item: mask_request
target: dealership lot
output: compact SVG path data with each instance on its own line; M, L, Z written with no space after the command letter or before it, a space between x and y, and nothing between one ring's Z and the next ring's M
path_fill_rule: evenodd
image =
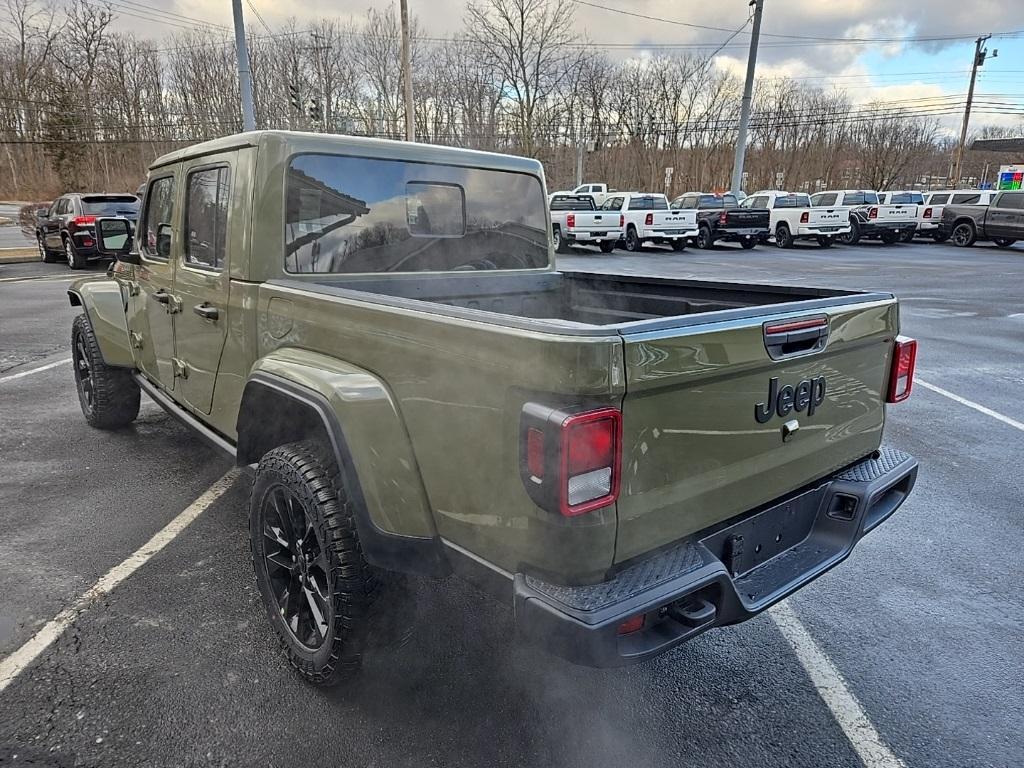
M918 384L910 401L890 408L886 439L922 461L916 492L895 517L861 543L852 558L787 602L885 745L878 754L865 747L864 730L844 726L771 616L707 634L651 663L620 670L581 669L514 644L509 613L458 582L416 585L420 618L412 640L400 650L371 660L357 687L333 693L308 689L286 669L261 611L248 560L244 476L135 573L72 620L56 642L0 692L0 760L60 765L675 765L854 766L858 765L1013 766L1023 764L1024 600L1020 593L1024 423L1024 248L868 244L857 247L688 251L652 249L640 254L579 249L559 259L562 269L886 290L901 296L903 333L919 339ZM0 659L8 656L178 515L231 466L147 400L133 428L112 434L89 429L80 415L65 346L74 313L64 297L70 274L62 263L0 266L0 521L8 535L0 539Z

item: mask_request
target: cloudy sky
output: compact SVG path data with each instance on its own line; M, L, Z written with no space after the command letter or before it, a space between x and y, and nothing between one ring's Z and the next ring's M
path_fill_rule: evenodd
M965 97L976 35L994 33L987 47L1000 51L997 58L988 60L979 75L975 127L983 124L1020 125L1023 116L1003 113L1016 109L1024 114L1024 0L903 0L766 0L757 73L786 75L816 86L844 88L856 100L867 101L879 99L907 106L946 104ZM747 0L559 0L570 26L614 57L647 56L661 50L716 50L736 30L749 16ZM360 18L369 7L386 8L390 0L336 0L328 5L307 0L249 0L272 29L292 16L300 20L325 16ZM442 36L455 32L461 25L465 0L409 0L410 10L428 34ZM152 7L221 24L231 24L229 0L156 0ZM718 66L743 74L749 41L749 26L717 53ZM177 27L159 24L151 15L153 36L171 35ZM792 37L853 39L857 42L815 42ZM249 5L242 3L248 22L257 24ZM945 115L942 124L955 128L958 119ZM907 38L962 38L912 42ZM885 37L889 42L866 42Z

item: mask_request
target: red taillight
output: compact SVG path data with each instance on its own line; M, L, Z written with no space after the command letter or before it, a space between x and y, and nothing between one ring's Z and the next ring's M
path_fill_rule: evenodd
M644 625L645 616L641 614L630 618L620 624L617 630L617 635L624 635L633 633L642 629Z
M872 207L869 212L869 218L872 219L876 219L878 216L878 208L876 207Z
M614 501L618 494L621 454L621 411L609 408L571 416L563 422L561 432L561 485L560 512L566 516L575 516L609 504Z
M624 215L620 214L619 226L621 229L624 225Z
M575 215L571 213L567 215L566 222L568 227L571 228L575 227Z
M932 218L933 209L930 207L925 209L923 216L923 218L928 219Z
M82 245L85 247L91 247L94 245L94 241L90 238L87 237L82 239Z
M572 517L612 504L617 498L620 487L622 426L621 412L614 408L605 408L579 413L573 413L535 403L526 403L523 410L520 475L529 496L542 508L552 513Z
M652 226L654 222L654 218L653 213L648 213L645 218L645 226Z
M722 226L723 225L727 224L727 213L723 210L719 215L719 222Z
M81 216L77 216L71 219L71 223L77 226L89 225L94 224L97 216L91 215L83 215Z
M809 223L809 212L806 211L801 214L800 221L801 224L805 224Z
M907 399L911 393L916 360L917 346L917 341L900 335L895 341L886 403L897 403Z

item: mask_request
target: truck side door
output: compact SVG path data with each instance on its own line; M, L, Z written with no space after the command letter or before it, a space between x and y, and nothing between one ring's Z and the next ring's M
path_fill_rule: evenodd
M64 207L67 202L67 198L60 196L52 205L48 215L43 224L44 239L47 247L53 250L63 250L63 245L60 238L60 216Z
M175 319L175 346L181 396L187 404L197 411L208 414L212 411L214 387L228 324L228 295L229 285L228 256L230 243L229 228L233 223L232 209L232 162L235 152L201 158L183 167L183 234L174 283L174 294L182 309Z
M139 367L148 377L170 392L175 388L175 378L173 364L174 340L173 331L173 316L179 309L172 294L174 265L172 254L177 237L174 225L176 212L177 175L174 168L154 172L149 181L137 236L140 264L134 268L134 279L129 288L130 298L128 305L127 325Z

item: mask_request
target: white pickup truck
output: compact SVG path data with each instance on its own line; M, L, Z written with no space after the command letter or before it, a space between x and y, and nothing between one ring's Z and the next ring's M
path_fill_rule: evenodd
M664 194L654 193L631 192L627 193L613 193L605 202L601 209L622 213L624 223L624 242L626 250L637 253L645 243L671 244L675 251L682 251L689 239L698 236L696 211L679 211L669 210L668 200Z
M877 192L870 190L831 190L817 193L811 197L811 204L816 207L850 207L849 219L851 228L849 233L836 235L836 241L846 244L855 244L864 239L880 239L883 243L892 244L899 242L908 231L913 232L917 227L917 206L910 204L881 205Z
M744 199L740 207L770 210L770 230L777 246L784 248L790 248L796 240L815 239L823 249L832 246L836 237L850 232L850 208L839 206L815 207L811 205L810 195L803 193L794 193L777 190L757 191Z
M604 253L610 253L623 235L623 214L599 210L590 195L584 194L577 195L555 193L549 197L549 205L553 240L556 252L567 253L571 244L597 244Z
M915 217L916 225L915 230L904 232L901 237L902 242L911 242L920 229L924 221L925 205L924 192L913 190L900 190L896 191L879 192L879 202L884 205L897 204L912 205L916 206L916 213Z
M945 242L950 235L939 230L939 225L945 205L970 205L989 206L998 191L992 190L962 189L964 190L947 190L932 192L926 195L924 208L918 229L918 233L923 236L930 236L937 242Z

